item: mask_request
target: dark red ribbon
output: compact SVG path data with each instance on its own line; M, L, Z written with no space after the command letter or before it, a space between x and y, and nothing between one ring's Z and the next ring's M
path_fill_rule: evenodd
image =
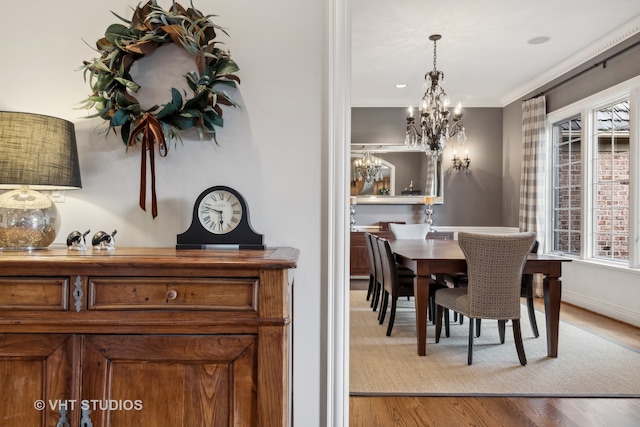
M155 185L155 168L154 145L157 144L159 154L162 158L167 155L168 150L161 124L153 114L145 113L141 118L136 121L134 128L130 135L128 143L129 146L134 146L138 140L142 144L141 157L140 197L139 205L146 212L146 199L147 151L149 154L149 158L151 178L152 208L152 215L154 219L157 215L157 201Z

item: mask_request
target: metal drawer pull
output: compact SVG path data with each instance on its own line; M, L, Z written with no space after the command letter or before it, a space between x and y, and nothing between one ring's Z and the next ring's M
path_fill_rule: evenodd
M166 296L168 300L172 300L176 299L178 295L177 291L173 290L169 290L168 292L167 290Z
M87 408L83 408L81 412L81 414L80 427L93 427L92 421L90 417L91 410Z
M64 404L65 408L63 408L59 409L59 412L60 416L56 424L56 427L70 427L70 423L67 417L67 414L66 403Z

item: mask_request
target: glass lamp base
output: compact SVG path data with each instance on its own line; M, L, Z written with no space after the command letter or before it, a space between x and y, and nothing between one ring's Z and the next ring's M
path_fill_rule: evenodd
M6 192L0 195L0 250L21 250L46 249L54 240L59 231L61 222L58 210L54 203L44 194L29 189L21 189Z

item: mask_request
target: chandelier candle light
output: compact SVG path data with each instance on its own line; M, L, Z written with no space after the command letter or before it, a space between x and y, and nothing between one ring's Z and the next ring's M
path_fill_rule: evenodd
M463 144L466 140L465 129L462 120L463 114L460 102L455 107L452 118L449 109L449 99L444 89L444 73L436 69L436 42L441 39L441 35L431 35L428 40L433 41L433 70L425 74L424 90L425 92L419 107L420 129L416 125L416 119L413 114L413 107L409 107L409 115L406 120L407 124L405 142L406 147L418 148L434 156L440 156L445 147L447 139L457 134L459 143Z

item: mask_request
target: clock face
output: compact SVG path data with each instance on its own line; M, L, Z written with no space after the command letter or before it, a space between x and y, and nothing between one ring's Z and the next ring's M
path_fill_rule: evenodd
M243 215L243 211L242 206L236 195L228 191L220 189L215 189L204 196L197 207L198 218L201 225L208 231L214 234L226 234L234 230L239 225Z

